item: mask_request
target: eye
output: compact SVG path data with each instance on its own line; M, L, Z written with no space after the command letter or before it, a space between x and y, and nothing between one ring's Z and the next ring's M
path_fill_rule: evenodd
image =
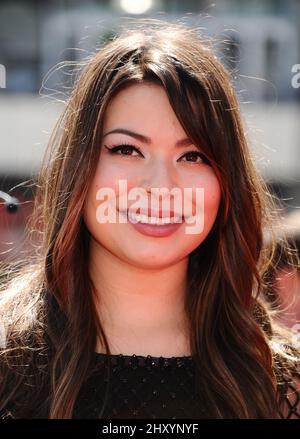
M183 160L185 161L198 164L204 163L209 164L209 160L205 157L205 155L197 151L190 151L182 156L181 158L185 158L184 157L188 158L188 160Z
M104 145L107 150L108 150L110 154L125 156L135 156L142 155L141 151L138 147L132 146L134 145L123 143L125 144L121 144L109 147L106 145ZM138 154L131 154L132 152L136 152Z

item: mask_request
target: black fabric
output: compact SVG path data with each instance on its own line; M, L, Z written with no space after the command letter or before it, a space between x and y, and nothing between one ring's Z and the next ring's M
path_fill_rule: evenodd
M74 407L73 419L90 419L97 418L110 419L114 418L125 419L155 419L162 418L175 419L184 418L197 419L206 418L200 398L195 392L195 383L194 366L192 357L176 357L168 358L162 357L127 355L111 355L95 353L90 375L80 391ZM282 396L284 403L285 418L300 418L300 389L286 380L281 387ZM0 419L15 418L13 408L11 407L0 412Z
M111 355L95 353L95 369L78 396L73 416L75 418L96 418L100 416L105 419L112 418L168 418L172 419L181 418L201 418L202 407L194 390L194 365L191 357L175 357L169 358L149 356L145 357L141 356ZM107 394L106 406L103 413L101 413L102 405L105 400L106 390ZM110 369L110 377L107 376Z
M118 418L133 418L148 419L167 418L171 419L184 418L198 419L207 418L199 396L195 391L195 383L194 366L192 357L176 357L168 358L162 357L127 355L111 355L95 353L94 362L94 369L78 396L73 415L74 418L95 418L100 417L105 419ZM285 382L281 389L287 418L296 417L300 418L300 392L291 384ZM103 401L107 401L104 408Z

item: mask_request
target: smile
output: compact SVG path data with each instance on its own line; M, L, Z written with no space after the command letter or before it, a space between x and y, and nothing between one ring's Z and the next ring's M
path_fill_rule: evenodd
M144 214L137 214L133 212L128 212L128 219L132 222L139 222L144 224L148 224L161 225L178 223L182 222L182 216L180 215L169 217L162 217L162 218L150 216L152 217L150 217Z

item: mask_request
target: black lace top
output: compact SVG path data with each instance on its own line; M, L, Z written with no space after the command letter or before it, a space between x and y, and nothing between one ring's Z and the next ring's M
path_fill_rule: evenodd
M172 419L181 418L199 418L203 412L201 404L194 390L194 368L192 357L185 356L172 358L134 355L111 355L95 353L95 369L78 397L74 412L73 418L96 418L100 416L104 418L141 418L145 419L166 418ZM108 393L105 408L101 414L101 405L105 397L105 389ZM110 365L110 378L107 377ZM105 388L109 382L109 388Z
M73 419L88 419L97 418L110 419L114 418L125 419L133 418L138 419L155 419L159 418L176 419L185 418L196 419L207 418L200 397L195 390L195 384L194 363L192 357L188 356L167 358L162 357L131 355L122 355L94 353L93 363L90 375L78 395L73 412ZM284 402L284 418L300 418L300 389L295 387L291 382L283 381L281 388L281 396ZM13 409L0 412L0 418L14 418Z
M79 395L74 409L73 418L132 418L148 419L165 418L173 419L182 418L200 419L206 417L201 400L195 389L195 379L193 358L188 356L171 358L133 355L111 355L95 353L94 358L94 369ZM285 418L300 418L300 389L296 389L292 384L285 381L282 387L281 392L285 405ZM105 407L101 406L105 400Z

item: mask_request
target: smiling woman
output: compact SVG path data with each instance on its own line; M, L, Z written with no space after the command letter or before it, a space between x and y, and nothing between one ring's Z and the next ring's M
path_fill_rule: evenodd
M272 266L272 246L266 247L263 238L264 229L272 228L273 210L266 187L253 166L241 121L238 102L229 75L198 31L181 24L150 20L136 20L140 27L127 30L101 48L88 62L78 80L51 139L38 180L34 214L28 231L37 226L44 232L37 257L8 280L1 293L0 312L5 331L0 364L0 408L4 416L32 418L44 417L55 418L263 418L300 417L299 400L300 354L289 330L281 327L263 299L265 290L265 275ZM203 218L201 229L189 234L186 226ZM106 222L106 208L115 220Z
M142 84L132 85L119 92L111 101L107 108L103 128L104 134L97 167L86 199L84 217L85 222L92 236L90 251L91 263L97 276L96 284L101 286L103 274L101 268L104 263L105 254L118 255L117 259L113 260L114 282L123 279L128 269L131 273L131 282L127 283L126 290L135 294L138 290L147 302L141 308L130 320L135 321L138 316L142 317L142 308L147 312L150 327L171 324L175 314L179 314L182 310L171 309L164 297L173 291L174 299L178 294L182 295L182 286L185 282L188 255L202 243L212 228L217 215L221 196L220 184L212 166L203 160L199 147L193 146L193 142L185 138L185 133L176 116L169 102L168 97L162 86L146 81ZM128 202L128 222L120 224L110 223L100 224L95 213L100 204L95 192L104 187L109 187L117 200L116 210L120 210L117 202L127 198L127 192L136 189L138 194L143 195L140 189L144 189L144 195L140 196L139 205ZM149 225L151 219L171 219L175 212L182 213L184 204L186 216L199 214L200 206L196 204L196 188L202 188L205 195L203 208L205 221L203 231L199 233L187 234L184 222L168 225ZM169 209L161 210L158 199L153 197L153 188L166 188L161 202L171 201L168 196L172 189L178 189L178 193L186 195L175 199ZM123 326L122 319L128 320L128 297L126 297L127 306L117 318L118 326ZM159 310L159 315L153 310L152 323L149 318L150 296ZM151 289L146 293L149 276L148 269L157 271L155 277L151 276ZM126 192L119 191L119 179L126 181ZM107 295L107 300L114 300L120 289ZM143 213L143 217L131 216L134 205L138 214ZM153 287L156 296L161 298L161 304L154 298ZM153 239L154 236L168 237L168 239ZM152 214L148 215L149 202L152 207ZM128 125L130 129L113 129ZM134 300L130 305L130 310L134 309ZM122 299L116 301L121 307ZM122 145L125 139L128 146ZM106 198L105 203L111 202ZM112 278L106 274L107 279ZM136 134L138 129L141 134ZM188 187L190 192L187 197Z

